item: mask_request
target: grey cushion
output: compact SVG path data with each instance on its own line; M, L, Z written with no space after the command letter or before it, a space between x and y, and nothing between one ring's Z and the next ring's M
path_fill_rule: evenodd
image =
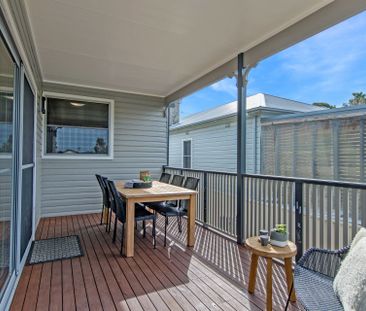
M334 290L340 299L346 311L350 310L359 311L366 311L366 237L362 237L352 246L346 257L342 262L341 266L334 280Z

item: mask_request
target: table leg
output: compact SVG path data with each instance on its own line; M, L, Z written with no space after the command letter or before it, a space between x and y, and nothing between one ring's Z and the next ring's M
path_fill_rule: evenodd
M267 291L266 295L267 307L267 311L271 311L272 309L272 258L267 258L267 284L266 288L267 287L266 291Z
M134 255L134 238L135 216L135 202L132 201L134 200L128 200L127 198L126 203L126 218L125 229L124 240L125 238L124 245L124 255L127 257L133 257Z
M258 255L252 253L251 260L250 273L249 278L249 282L248 289L249 293L253 294L255 290L256 275L258 263Z
M194 246L195 242L195 227L196 207L196 194L193 194L188 201L189 203L188 212L187 219L188 217L187 236L187 246L192 247Z
M285 269L287 284L288 289L288 293L290 292L293 282L292 262L292 258L285 258ZM293 287L292 292L290 298L291 303L296 301L296 297L295 290Z

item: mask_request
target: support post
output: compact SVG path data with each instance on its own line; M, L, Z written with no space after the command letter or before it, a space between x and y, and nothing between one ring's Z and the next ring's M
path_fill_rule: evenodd
M297 251L296 260L297 261L302 257L303 253L303 229L302 231L303 225L303 183L296 180L295 185L295 242L297 247Z
M243 181L243 175L246 171L246 84L244 72L244 53L239 53L237 60L238 69L237 67L237 241L239 244L243 244L245 240L244 233L244 204Z

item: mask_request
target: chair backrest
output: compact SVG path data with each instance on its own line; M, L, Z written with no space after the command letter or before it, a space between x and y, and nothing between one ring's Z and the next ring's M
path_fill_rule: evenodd
M174 175L172 179L170 184L177 186L182 187L184 180L184 176L180 175ZM168 203L174 206L178 206L178 201L176 200L171 200L169 201L168 202Z
M185 182L184 184L184 188L186 188L192 190L197 190L199 182L199 179L194 177L187 177Z
M109 208L109 199L108 195L107 188L105 181L106 177L104 177L100 175L96 174L95 177L96 175L97 180L102 191L103 199L103 203L105 207Z
M117 219L124 223L126 222L126 207L125 203L121 197L116 187L114 182L110 180L108 180L108 186L111 193L113 197L115 208L115 212Z
M183 185L184 177L185 176L179 175L174 175L172 179L171 184L177 186L181 187Z
M186 179L183 187L191 190L195 190L196 191L198 187L199 181L199 179L194 177L187 177ZM184 210L185 211L187 210L187 206L188 202L187 200L182 200L179 205L180 210Z
M112 190L110 189L109 182L109 181L111 181L104 177L104 179L102 176L103 181L105 184L108 197L109 205L109 206L114 213L116 213L116 204L114 196Z
M160 180L159 181L164 183L168 183L170 182L171 174L163 172L160 177Z

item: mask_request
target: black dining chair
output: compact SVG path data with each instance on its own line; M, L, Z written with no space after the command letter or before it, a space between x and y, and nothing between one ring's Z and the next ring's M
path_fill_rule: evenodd
M116 237L117 225L117 221L120 221L122 223L121 246L120 252L122 256L124 237L124 225L126 221L126 203L120 195L116 188L114 182L109 180L108 183L109 190L111 194L113 202L111 208L115 208L115 221L113 238L115 242ZM146 220L152 220L152 224L153 224L152 228L153 244L154 248L156 248L156 215L148 211L143 207L141 205L137 205L135 211L135 222L142 221L143 223L143 237L145 237L146 230L145 223Z
M171 174L163 172L160 177L159 181L164 183L168 183L170 182Z
M157 202L148 202L144 203L145 205L146 206L151 209L154 210L157 208L164 208L167 203L169 203L170 206L175 206L179 203L176 201L159 201ZM180 187L183 185L184 179L185 177L182 175L174 175L172 179L170 184Z
M182 216L186 216L188 212L187 207L187 200L180 201L168 201L161 204L155 206L154 211L160 214L165 217L164 240L164 246L166 246L166 237L168 221L168 217L177 217L178 227L179 232L182 232ZM199 179L194 177L187 177L183 187L193 190L197 190L199 182Z
M102 226L103 222L103 218L106 211L110 209L110 201L108 195L107 186L105 182L105 181L107 178L102 176L98 174L95 175L101 189L102 193L102 198L103 198L102 202L102 206L101 219L100 223ZM108 219L107 221L107 229L108 227Z

